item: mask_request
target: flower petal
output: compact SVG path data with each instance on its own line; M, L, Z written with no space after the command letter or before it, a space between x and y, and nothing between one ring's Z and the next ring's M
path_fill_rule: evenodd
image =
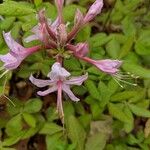
M51 80L47 80L37 79L33 77L33 76L32 74L29 78L29 79L32 83L38 87L45 87L45 86L54 84L55 83Z
M86 23L92 20L94 17L100 13L103 6L103 0L96 0L92 5L86 15L84 19L84 23Z
M88 77L88 73L85 73L87 74L77 77L73 77L68 80L64 81L65 84L72 85L81 85Z
M57 91L57 86L53 86L44 91L38 91L37 94L41 96L44 96L56 91Z
M39 39L37 35L31 35L27 37L23 40L27 43L35 40L39 40Z
M3 63L4 61L4 67L9 70L15 69L20 65L21 61L16 59L14 56L9 53L5 55L0 55L0 59Z
M19 55L19 53L21 53L25 51L25 48L15 41L12 37L10 32L6 33L3 31L3 34L5 41L12 52L14 52L14 53Z
M62 86L62 90L68 95L71 100L75 101L79 101L80 99L77 98L70 89L70 87L68 85L64 84Z
M63 79L70 76L70 74L65 68L61 67L61 64L57 62L53 64L52 69L52 70L47 76L51 78L49 79L55 80L59 80L57 79L63 78Z

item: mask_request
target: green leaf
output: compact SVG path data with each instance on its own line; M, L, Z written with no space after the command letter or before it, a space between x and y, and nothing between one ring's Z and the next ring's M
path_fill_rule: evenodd
M91 32L91 28L88 24L88 26L84 27L78 34L76 37L77 42L79 42L86 41L90 36Z
M119 59L120 59L126 56L127 54L128 56L128 54L131 49L134 42L134 36L129 36L124 44L121 49L121 51L119 55Z
M73 143L77 144L77 145L76 149L80 150L84 150L84 144L86 136L86 132L85 132L83 127L82 126L79 122L78 119L71 115L66 118L67 120L66 125L68 133L68 136L72 142Z
M135 97L138 93L138 91L122 91L124 92L120 92L115 94L111 97L111 101L113 102L117 102L127 100L130 98Z
M150 78L150 70L143 67L137 64L130 62L124 62L123 66L122 66L124 70L138 76L145 78Z
M85 83L86 88L87 86L88 91L93 98L99 101L101 100L100 97L101 99L100 94L95 84L92 80L87 80Z
M99 33L92 36L92 37L87 40L89 41L91 48L92 46L92 52L93 52L95 47L99 47L107 43L110 39L110 37L109 39L105 33Z
M34 0L34 3L37 8L41 3L42 5L42 0Z
M2 144L4 146L9 146L13 145L19 141L23 135L22 133L18 135L13 135L13 136L5 139Z
M106 50L109 56L113 58L114 59L118 58L119 53L120 49L120 44L114 37L111 41L110 40L106 46Z
M17 115L9 120L6 126L6 132L9 136L13 136L22 130L22 118L20 114Z
M80 70L81 66L78 60L72 57L73 58L67 59L65 59L64 62L64 67L69 70L71 71Z
M122 109L115 104L111 103L109 103L108 106L109 112L112 116L125 123L129 123L129 121L130 121L128 116L124 113Z
M132 131L134 127L134 119L133 115L128 106L125 106L123 112L124 110L124 112L128 117L128 123L125 123L124 126L125 131L128 133Z
M23 117L26 123L30 126L34 128L36 125L36 120L33 115L32 115L28 113L23 113Z
M64 129L60 126L54 123L50 123L46 122L40 131L40 134L45 134L52 135L58 132L64 131L62 130Z
M42 101L40 99L34 98L35 99L31 99L26 102L24 108L24 112L30 113L34 113L39 112L42 107Z
M64 144L62 140L61 139L62 135L63 137L62 133L56 133L58 134L51 135L47 135L46 138L46 146L47 148L45 149L50 150L60 150L58 149L63 150L64 150L63 145ZM60 147L61 145L61 149Z
M97 133L91 136L87 139L87 142L85 146L85 150L103 150L105 147L107 139L107 135L105 134L99 133Z
M149 119L150 115L150 111L147 110L143 108L133 104L128 104L129 107L134 114L141 117L148 117Z
M27 5L25 7L25 5L18 2L10 1L5 1L4 3L0 4L0 13L1 15L14 16L21 16L33 13L36 11Z
M15 20L17 18L13 17L7 17L6 19L0 22L0 29L3 30L8 30L11 26Z

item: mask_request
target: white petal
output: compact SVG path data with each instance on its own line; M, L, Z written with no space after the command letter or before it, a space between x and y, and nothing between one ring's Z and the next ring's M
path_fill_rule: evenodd
M62 90L68 95L71 100L76 101L76 102L80 100L80 99L77 98L70 89L71 88L67 85L63 84L62 86Z
M59 80L61 78L65 78L70 76L70 74L65 68L61 67L61 64L57 62L53 64L52 69L52 70L47 76L51 78L49 79L55 80Z
M5 41L7 44L10 50L16 54L20 55L18 54L21 53L25 50L25 48L15 41L12 37L10 32L6 33L3 31L3 34Z
M39 37L36 35L31 35L27 37L23 40L27 43L35 40L39 40Z
M31 75L29 79L32 83L38 87L45 87L45 86L54 84L54 82L50 80L46 80L38 79L35 78Z
M64 81L65 84L72 85L81 85L88 77L88 73L85 73L87 74L77 77L73 77L68 80Z
M44 96L56 91L57 91L57 86L52 86L52 87L44 91L38 91L37 94L41 96Z

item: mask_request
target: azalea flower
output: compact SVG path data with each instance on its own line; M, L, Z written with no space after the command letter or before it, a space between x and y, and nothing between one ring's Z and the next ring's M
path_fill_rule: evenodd
M63 8L64 0L55 0L56 8L57 6L58 15L56 19L53 23L46 18L45 15L45 9L41 9L43 10L39 11L38 16L39 23L31 30L34 34L30 36L25 39L24 38L25 42L29 42L37 39L43 42L43 44L47 46L48 45L53 48L60 49L60 44L62 47L62 44L64 49L66 45L66 44L71 41L82 27L90 21L97 15L100 13L103 5L103 0L96 0L90 8L86 15L83 15L79 9L78 8L75 15L74 24L74 25L72 29L69 33L65 32L67 31L66 27L68 26L66 25L65 24L63 19L62 12ZM59 39L64 39L65 36L65 40L61 40ZM52 44L54 45L51 45Z
M87 57L82 57L81 59L87 62L92 64L102 71L109 74L114 75L118 73L119 69L117 69L121 66L122 62L123 61L115 60L108 59L100 60L94 60Z
M5 69L6 71L2 74L1 74L0 78L1 77L5 74L10 70L16 69L27 56L35 52L40 49L40 46L36 46L29 48L25 48L15 41L12 37L10 32L7 33L3 32L3 35L6 42L9 48L9 52L8 53L4 55L0 55L0 60L5 63L4 64L1 68L1 70Z
M63 68L59 62L57 62L53 64L51 72L48 73L47 77L51 78L48 80L37 79L35 78L31 75L30 78L29 78L32 83L38 87L43 87L48 86L50 87L46 90L44 91L38 91L37 94L41 96L44 96L56 91L57 91L57 109L61 117L63 117L62 100L62 91L66 93L70 99L77 102L78 100L79 102L79 98L76 97L70 89L70 86L75 85L81 85L88 77L88 75L87 74L77 77L73 77L69 78L71 74L64 68Z

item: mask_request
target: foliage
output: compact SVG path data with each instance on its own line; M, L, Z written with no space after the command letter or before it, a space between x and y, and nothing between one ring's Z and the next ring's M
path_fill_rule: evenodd
M137 83L137 86L130 85L122 83L123 88L112 78L101 72L94 67L87 64L74 58L68 58L64 63L65 68L70 71L72 75L80 75L85 72L88 72L89 78L82 87L72 87L74 93L80 97L81 101L76 103L65 100L63 105L65 113L65 123L63 127L55 110L56 102L55 94L48 95L42 99L36 95L36 90L27 79L31 73L42 77L46 76L49 71L53 61L46 57L43 51L37 53L27 58L20 67L7 76L8 81L5 89L5 93L14 103L15 107L2 95L0 99L0 140L0 150L14 150L19 145L21 141L27 140L26 145L30 145L31 141L40 148L41 140L35 140L39 135L45 142L44 149L51 150L150 150L150 113L149 109L150 101L150 42L150 15L149 8L150 4L148 0L104 0L105 4L102 13L81 31L73 42L88 41L90 45L90 56L95 59L110 58L123 60L122 72L130 73L133 78L129 79L129 83ZM0 6L0 15L4 18L0 20L0 54L6 53L8 49L3 39L2 31L12 31L12 36L19 41L22 42L25 47L29 47L37 44L37 41L26 43L22 40L30 34L30 29L37 24L36 16L36 12L45 6L47 16L53 19L56 17L56 9L54 5L42 0L34 0L33 3L18 1L5 0ZM84 12L91 0L78 1L76 5L72 4L65 7L63 12L64 18L70 22L70 26L72 26L75 11L77 7ZM0 91L2 94L5 77L0 79Z

